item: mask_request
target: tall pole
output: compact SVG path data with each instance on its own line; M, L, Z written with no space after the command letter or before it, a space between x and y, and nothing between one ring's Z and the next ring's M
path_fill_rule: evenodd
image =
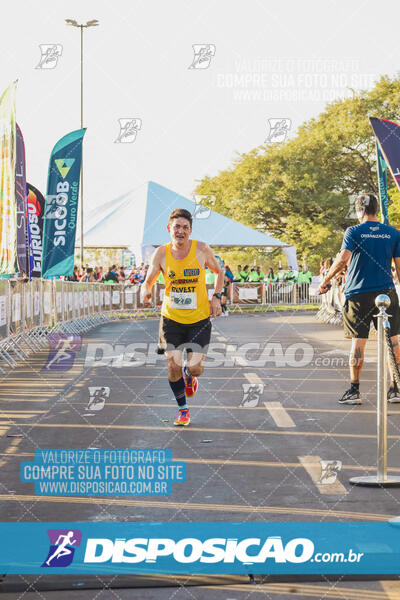
M97 18L86 22L86 24L79 24L75 19L65 19L67 25L73 26L80 29L80 50L81 84L80 98L81 110L80 109L81 114L80 123L81 129L83 129L83 51L83 28L98 26L99 24ZM83 189L83 146L82 148L82 158L80 180L80 205L81 223L80 221L81 239L80 252L81 264L83 267L84 261L84 226L83 219L84 211L83 202L84 198Z
M82 160L81 167L80 190L80 196L81 218L81 264L83 268L84 262L84 239L83 204L83 146L82 148ZM83 25L80 25L81 57L81 129L83 129Z

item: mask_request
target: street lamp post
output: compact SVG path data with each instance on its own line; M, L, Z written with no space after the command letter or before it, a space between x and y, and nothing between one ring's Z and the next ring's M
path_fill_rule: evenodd
M70 19L65 20L68 25L76 27L80 29L80 69L81 73L80 98L81 110L80 127L83 128L83 29L99 25L98 20L94 19L86 22L86 24L78 24L76 20ZM80 182L80 211L81 217L80 221L81 237L81 265L83 266L84 233L83 222L83 148L82 150L82 160Z

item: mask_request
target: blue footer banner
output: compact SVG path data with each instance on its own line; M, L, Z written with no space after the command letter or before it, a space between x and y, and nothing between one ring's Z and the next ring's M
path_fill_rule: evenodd
M400 574L400 526L394 523L274 522L268 523L200 522L92 523L86 522L4 523L0 524L1 538L5 541L0 547L0 573L15 574L44 574L59 573L82 574L325 574Z

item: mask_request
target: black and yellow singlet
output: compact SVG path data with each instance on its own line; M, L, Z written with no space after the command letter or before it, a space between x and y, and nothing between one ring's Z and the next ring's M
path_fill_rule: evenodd
M205 269L200 266L196 256L197 240L191 240L191 244L189 252L185 258L178 260L173 257L171 251L171 242L166 244L166 264L164 276L165 282L165 293L161 311L162 315L177 322L185 324L195 323L209 317L210 315L210 307L205 279Z

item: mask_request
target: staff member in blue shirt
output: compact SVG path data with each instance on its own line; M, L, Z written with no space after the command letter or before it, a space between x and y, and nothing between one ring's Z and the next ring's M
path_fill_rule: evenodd
M352 346L350 354L350 364L351 386L338 402L342 404L362 404L359 389L360 376L363 364L365 347L369 333L371 320L376 324L376 313L375 298L380 293L386 293L391 300L389 321L391 338L398 366L400 362L400 352L397 335L400 331L400 315L399 302L393 281L391 265L393 259L398 276L400 275L400 235L396 228L380 223L377 218L378 204L377 198L371 194L362 194L355 200L355 207L360 224L348 228L344 235L341 250L329 271L325 276L319 288L319 294L327 293L332 278L349 263L345 286L345 295L346 299L343 310L345 337L352 338ZM387 399L391 402L400 402L399 392L392 373L392 380Z

